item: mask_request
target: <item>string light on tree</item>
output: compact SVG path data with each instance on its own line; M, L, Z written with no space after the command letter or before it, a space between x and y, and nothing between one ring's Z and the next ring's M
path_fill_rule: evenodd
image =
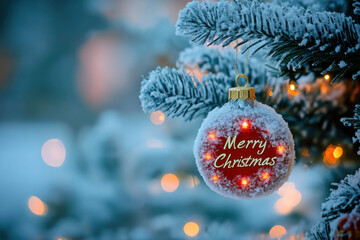
M325 74L324 77L325 80L328 81L331 79L331 78L329 74Z
M299 93L297 89L297 83L293 80L292 79L289 83L288 89L288 93L291 95L298 95Z
M281 186L287 179L293 167L295 155L293 138L286 122L271 107L255 101L255 89L248 86L240 87L238 83L239 76L248 80L246 74L238 74L236 69L237 76L235 80L238 87L229 89L229 102L219 108L212 110L202 124L195 141L194 154L199 171L207 185L216 192L225 196L236 199L247 199L266 195L271 193Z

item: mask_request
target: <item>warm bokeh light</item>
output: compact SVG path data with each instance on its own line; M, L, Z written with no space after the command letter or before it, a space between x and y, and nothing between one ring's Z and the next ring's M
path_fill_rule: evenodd
M295 81L290 81L289 85L288 86L288 94L295 96L299 94L299 91L295 88L297 88L296 85Z
M284 235L286 234L286 230L283 226L279 225L275 225L274 228L273 226L269 232L270 238L275 238L279 239Z
M243 186L247 186L249 183L250 182L246 179L242 179L241 182L241 183Z
M205 159L207 160L211 160L212 158L211 154L205 154Z
M277 213L283 215L289 214L293 209L296 206L300 203L302 197L300 192L295 188L295 184L291 182L287 182L282 186L277 191L280 196L283 196L275 203L274 208Z
M326 167L333 168L339 167L338 166L340 162L340 157L341 157L343 153L343 149L341 147L332 145L329 145L323 154L323 161Z
M285 149L285 147L280 145L281 146L278 146L277 150L279 154L280 154L284 153Z
M157 125L161 125L165 120L165 116L159 109L158 111L152 112L150 116L150 119L153 124Z
M28 206L30 210L33 214L41 216L46 215L48 209L46 204L37 197L35 196L31 196L28 201Z
M278 189L277 193L281 196L284 197L287 193L289 191L295 189L295 184L292 182L286 182Z
M186 68L186 72L192 76L193 78L193 82L195 86L197 86L195 78L200 83L202 83L202 78L204 75L205 74L198 69L200 68Z
M212 181L215 182L216 182L220 179L219 178L217 175L213 175L212 177Z
M208 132L208 137L210 140L214 140L216 137L216 133L214 132L210 132L209 134Z
M54 167L58 167L62 165L66 157L66 150L61 140L57 139L49 139L44 143L42 147L41 154L43 161L48 165Z
M305 148L303 150L302 149L300 154L303 156L308 157L310 156L309 149Z
M198 224L194 222L187 222L184 226L183 231L184 229L184 232L187 236L192 237L196 236L199 232L200 229Z
M164 191L168 192L172 192L176 190L178 188L179 184L179 180L177 176L173 174L166 174L162 177L161 182L161 186Z
M328 74L324 75L324 79L328 81L329 79L330 81L330 76L331 75Z
M193 188L195 188L199 183L200 185L200 183L199 179L195 176L189 176L187 179L188 187L192 189Z
M244 120L241 124L242 129L248 129L250 127L250 123L249 122L245 120L245 122Z
M274 206L274 208L276 212L277 213L281 215L286 215L290 213L292 211L293 207L287 204L286 200L283 198L279 198L281 199L277 200Z
M262 174L262 178L263 180L267 180L270 176L271 175L267 172L266 172Z
M268 93L270 97L274 94L273 93L272 91L268 91L270 92Z
M335 148L333 152L333 156L336 158L340 158L341 157L343 153L343 149L342 148L338 146L338 147Z

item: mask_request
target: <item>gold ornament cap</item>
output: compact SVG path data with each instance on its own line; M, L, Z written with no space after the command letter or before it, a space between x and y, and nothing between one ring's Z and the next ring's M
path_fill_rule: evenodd
M249 99L253 101L254 99L255 101L255 88L251 87L235 87L229 89L228 98L229 102L232 98L233 101L235 101L239 99L245 100Z

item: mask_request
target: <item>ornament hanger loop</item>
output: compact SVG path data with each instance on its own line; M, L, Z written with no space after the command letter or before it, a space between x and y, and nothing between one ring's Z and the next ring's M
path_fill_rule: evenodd
M248 79L247 75L243 74L237 74L236 79L235 80L238 87L240 87L240 85L238 83L238 79L239 77L246 78L246 84L242 87L247 87L248 83L249 83L249 79Z
M251 43L251 39L249 42L249 46L247 50L247 53L246 60L244 68L244 72L243 74L239 74L237 71L237 64L238 48L238 40L236 40L236 51L235 68L235 72L237 76L236 76L235 80L238 87L240 87L240 85L238 83L238 79L239 77L246 78L247 81L244 87L248 87L247 86L249 82L248 76L246 74L247 65L249 56L249 50Z

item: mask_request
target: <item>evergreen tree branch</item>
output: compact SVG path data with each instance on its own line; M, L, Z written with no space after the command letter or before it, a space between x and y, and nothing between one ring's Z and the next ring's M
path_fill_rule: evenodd
M183 117L187 120L191 120L198 117L205 117L213 108L221 106L227 101L228 89L235 86L235 51L232 49L226 49L220 52L219 50L202 46L199 46L187 49L181 53L177 65L179 69L159 68L149 74L147 78L143 80L140 97L144 112L151 112L160 110L169 117ZM263 63L256 58L252 58L249 62L247 70L247 74L249 78L249 84L256 87L255 89L257 94L261 95L265 88L265 84L272 81ZM238 58L238 71L243 73L245 64L245 57ZM189 74L193 68L200 74L200 78L195 74Z
M355 130L356 128L355 137L353 137L353 142L360 142L360 105L356 105L354 112L355 112L354 117L352 118L342 118L341 121L346 126L353 127ZM360 154L360 149L358 152L359 156Z
M360 32L360 25L355 23L352 18L339 13L321 12L313 12L296 7L283 7L255 0L250 2L230 1L222 1L214 3L206 2L201 3L197 1L190 2L185 9L180 12L176 27L178 35L189 37L192 42L200 44L204 43L228 45L237 39L243 40L240 44L256 39L261 41L256 41L250 46L256 49L267 46L268 54L277 64L284 71L288 70L295 71L300 69L307 65L312 68L317 67L324 71L332 71L335 75L334 80L346 74L351 74L354 79L360 78L360 58L359 54L360 44L359 40Z
M187 120L192 120L193 118L206 116L214 107L223 105L227 100L227 94L228 90L232 85L234 81L223 74L213 75L215 74L208 74L203 77L201 82L196 77L189 74L182 70L166 68L159 68L150 73L148 78L143 80L140 98L144 112L151 112L160 110L169 117L183 117Z
M331 223L335 221L343 214L350 214L354 208L360 205L360 169L353 175L349 175L339 183L332 184L338 187L336 189L332 189L330 195L322 206L322 221L315 225L306 235L306 240L317 240L330 239L331 233L337 229L330 229Z
M354 0L353 6L354 8L354 14L356 15L360 15L360 1L358 0Z

